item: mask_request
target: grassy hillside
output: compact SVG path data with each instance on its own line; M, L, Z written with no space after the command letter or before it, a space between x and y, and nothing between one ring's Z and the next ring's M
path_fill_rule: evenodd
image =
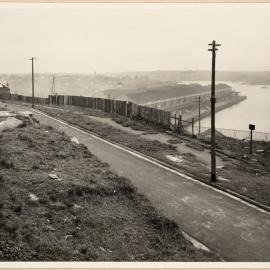
M0 261L155 261L215 261L220 259L213 254L196 249L183 236L176 223L169 220L158 213L144 196L140 195L127 179L118 176L111 172L107 164L103 163L90 153L85 146L71 142L69 137L46 126L40 126L36 124L27 126L19 129L3 132L0 137L0 186L1 190L0 205L1 228L0 235Z

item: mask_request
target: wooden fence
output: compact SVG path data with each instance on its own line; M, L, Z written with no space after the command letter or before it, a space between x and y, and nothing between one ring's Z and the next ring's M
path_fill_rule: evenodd
M9 99L12 100L18 101L27 102L31 103L32 101L32 97L30 96L26 96L14 94L10 94L10 95ZM34 97L34 103L39 104L49 104L49 98L46 98ZM1 99L1 95L0 97Z
M35 97L33 101L37 104L49 104L61 106L68 105L90 108L91 109L115 114L137 119L142 119L150 123L168 128L170 128L170 119L171 115L170 113L159 109L143 106L126 101L115 100L109 99L89 97L79 96L53 95L49 95L48 98ZM10 94L10 100L13 100L32 103L32 97L14 94Z
M49 95L49 103L55 105L68 105L84 107L90 108L95 110L99 110L105 112L116 114L133 118L142 119L155 124L166 127L170 127L170 112L163 111L158 109L148 107L135 104L130 102L117 100L90 97L78 96L69 96L59 95L55 96Z

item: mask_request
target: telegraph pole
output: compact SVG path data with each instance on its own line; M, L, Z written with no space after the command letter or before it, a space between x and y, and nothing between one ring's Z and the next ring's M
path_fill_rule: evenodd
M33 57L32 58L28 59L32 61L32 108L34 108L34 60L37 58Z
M216 182L216 154L215 143L216 145L215 138L215 104L216 100L215 95L215 69L216 55L216 51L219 50L215 47L222 45L216 43L215 40L208 46L211 46L211 48L207 50L212 52L212 69L211 88L211 99L210 97L211 105L211 177L210 182Z
M55 93L55 76L53 75L52 83L51 90L51 95L54 95Z
M198 115L199 126L199 130L198 134L200 135L201 131L201 97L200 95L197 99L196 97L196 102L198 102L198 110L199 108Z
M199 96L199 136L201 132L201 96Z

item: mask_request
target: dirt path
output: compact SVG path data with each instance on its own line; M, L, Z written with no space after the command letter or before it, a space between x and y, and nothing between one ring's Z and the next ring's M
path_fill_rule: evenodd
M50 125L63 131L71 137L75 137L82 143L86 145L93 154L110 165L112 169L120 175L127 177L131 180L141 193L145 194L152 203L156 207L169 217L173 219L189 234L210 248L216 251L227 261L269 261L270 255L270 217L269 213L260 210L220 192L217 191L206 185L188 178L176 172L126 151L80 131L60 122L39 113L34 113L35 116L41 123Z

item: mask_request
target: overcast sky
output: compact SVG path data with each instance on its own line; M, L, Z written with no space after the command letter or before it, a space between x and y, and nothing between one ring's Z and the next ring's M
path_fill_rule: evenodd
M208 44L214 39L223 45L217 55L217 70L270 70L270 4L8 4L0 3L0 73L29 72L31 67L28 58L36 56L36 72L73 72L92 73L94 70L98 72L112 72L136 70L210 70L211 60Z

